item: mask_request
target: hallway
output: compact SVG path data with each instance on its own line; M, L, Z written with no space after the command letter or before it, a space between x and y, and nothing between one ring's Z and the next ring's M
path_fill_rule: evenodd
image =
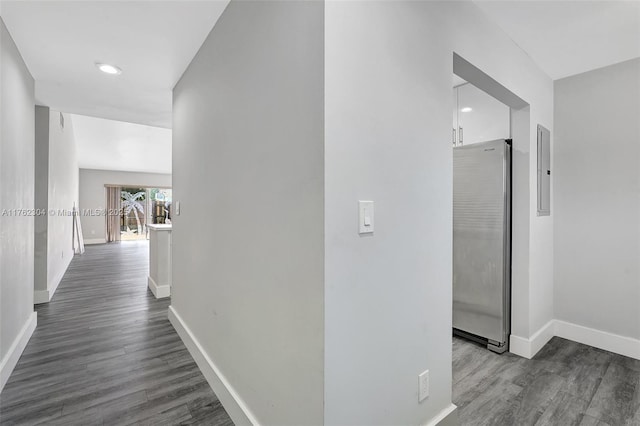
M49 425L94 424L147 424L151 425L174 424L233 425L231 421L167 318L168 299L156 300L147 289L148 242L144 241L105 245L88 246L84 255L75 256L52 301L47 304L37 305L38 326L1 395L0 404L0 425L45 424Z

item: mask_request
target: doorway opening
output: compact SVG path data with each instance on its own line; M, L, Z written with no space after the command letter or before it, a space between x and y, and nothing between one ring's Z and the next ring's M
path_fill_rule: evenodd
M529 264L530 180L530 109L528 103L467 60L454 53L453 64L454 105L454 150L463 150L490 139L509 141L511 210L509 216L500 206L491 208L487 206L476 211L476 216L486 216L502 211L502 219L491 226L504 229L505 238L503 242L504 256L499 257L499 246L496 251L497 258L502 260L504 267L502 274L496 268L496 264L492 265L494 276L502 279L503 291L497 292L499 300L488 308L492 301L491 296L476 288L467 299L478 306L471 306L473 316L485 306L484 311L492 313L495 326L502 325L502 337L496 346L489 340L496 340L481 335L483 344L500 352L511 349L512 333L518 334L528 323L528 309L529 278L527 273ZM475 275L485 275L492 271L485 261L485 269L479 268ZM505 184L504 189L506 199L508 189ZM480 238L475 242L480 242L480 248L484 239ZM463 262L471 263L466 257ZM457 294L454 289L454 303ZM498 179L500 172L493 176ZM469 214L458 217L468 218ZM456 244L454 235L454 253ZM478 335L471 330L471 335ZM456 274L454 266L454 281Z
M453 324L454 334L481 343L494 352L503 353L508 349L510 326L510 272L511 238L510 233L511 211L511 146L510 107L460 77L454 77L453 138Z
M530 198L530 119L529 104L465 59L454 53L453 58L453 238L453 293L452 320L454 332L452 372L453 380L453 401L467 385L464 378L483 376L482 365L490 360L508 362L512 355L504 352L511 351L512 333L516 334L528 324L528 285ZM492 354L490 350L503 355Z

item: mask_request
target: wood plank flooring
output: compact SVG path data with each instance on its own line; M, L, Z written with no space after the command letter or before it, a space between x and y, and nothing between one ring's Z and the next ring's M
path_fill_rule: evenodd
M174 425L179 424L232 425L231 421L167 319L168 299L156 300L146 288L148 249L146 242L124 242L119 244L88 246L85 255L75 257L50 304L37 305L38 327L0 397L0 425ZM621 426L640 425L640 361L558 338L552 339L533 360L528 360L509 354L497 355L474 343L454 337L453 352L453 401L459 408L461 425L496 425Z
M640 361L581 344L555 337L530 361L508 353L498 355L489 351L484 347L454 336L453 353L453 402L458 406L461 425L487 425L636 426L640 425Z
M0 425L6 425L173 425L177 424L232 425L231 421L167 318L168 299L156 300L147 289L148 247L147 242L124 242L107 245L87 246L85 254L75 257L50 303L36 306L39 324L0 397Z

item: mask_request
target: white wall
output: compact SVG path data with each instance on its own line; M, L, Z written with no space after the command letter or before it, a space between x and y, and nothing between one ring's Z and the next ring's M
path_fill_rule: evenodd
M555 259L555 314L557 319L601 331L640 340L640 155L640 58L555 81L555 127L556 131L553 170L555 229L554 245ZM640 342L636 341L639 349L635 352L640 355Z
M71 212L74 206L79 207L79 173L74 135L73 122L70 114L61 114L64 118L64 129L60 124L60 111L50 111L49 130L50 147L49 152L49 176L48 195L49 209L53 209L56 213L48 216L48 287L50 294L54 292L73 257L72 239L73 233L73 217L65 215L66 212Z
M181 203L181 215L173 215L173 257L172 320L192 351L210 382L236 424L246 423L303 425L323 423L323 248L324 244L323 163L323 4L319 2L231 2L174 90L173 143L173 200Z
M471 2L327 2L325 21L325 138L325 260L325 423L330 424L423 424L451 406L451 219L452 215L451 82L453 51L458 53L529 103L530 124L522 145L516 148L519 163L535 164L536 123L552 129L553 83L522 51ZM519 245L528 244L524 259L520 259L516 296L526 312L514 312L514 329L527 339L553 317L552 242L552 218L536 218L535 203L524 203L524 217L518 224ZM357 199L375 201L376 232L372 237L357 236ZM431 396L418 404L418 374L427 369L431 372ZM535 200L536 168L530 166L520 196Z
M424 424L451 404L452 238L452 218L451 89L452 55L443 27L429 12L434 9L425 3L367 2L326 2L325 136L325 241L325 423L332 425L413 425ZM373 200L375 204L375 233L370 236L358 236L357 200ZM424 403L418 403L418 374L428 369L430 373L431 395Z
M326 424L424 424L451 409L451 222L452 178L451 121L451 72L455 51L530 104L517 114L518 211L521 219L515 223L519 254L514 285L519 311L513 314L514 329L526 342L553 317L552 241L553 218L536 218L535 125L539 123L553 131L553 83L525 54L471 2L325 2L324 45L305 46L315 27L297 13L318 4L232 2L174 92L174 202L182 202L182 214L174 219L174 293L170 315L218 393L240 402L239 419L269 423L322 422ZM357 236L357 201L361 198L376 201L376 233L372 236ZM310 121L321 116L323 63L314 49L324 50L324 147L313 142L323 134ZM431 372L431 396L418 404L418 374L427 369ZM277 272L291 262L298 267L289 275ZM324 410L318 413L321 402L324 377ZM324 167L324 207L322 177L317 165ZM287 32L296 26L296 38ZM287 247L287 264L281 253ZM206 188L211 198L200 196Z
M106 217L102 215L87 215L85 210L102 210L106 208L106 198L105 185L118 185L136 187L172 187L172 178L170 174L131 172L104 170L80 169L79 176L79 205L82 213L81 222L85 243L89 244L96 243L104 243L106 238Z
M34 82L5 26L0 18L0 211L15 209L34 209L35 120L34 115ZM28 213L23 215L0 214L0 391L6 382L35 327L36 315L33 310L34 266L34 217Z
M35 106L35 168L34 172L35 186L35 207L40 212L48 212L49 180L49 128L50 108L43 106ZM35 304L49 301L47 268L48 270L48 245L47 241L48 233L48 214L37 214L34 219L35 238L34 243L34 300Z
M73 219L70 214L74 206L78 207L78 176L79 172L72 120L70 114L62 114L64 118L64 129L61 125L60 112L51 110L47 107L37 106L36 111L36 204L39 209L44 209L49 213L36 217L35 266L35 303L42 303L50 301L73 257L72 237L73 233Z

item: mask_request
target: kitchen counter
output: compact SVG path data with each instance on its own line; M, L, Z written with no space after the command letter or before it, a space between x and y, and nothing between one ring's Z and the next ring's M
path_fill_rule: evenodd
M148 287L156 298L162 298L169 297L171 292L172 279L171 260L171 234L172 226L169 224L153 224L148 226L149 231L149 264Z

